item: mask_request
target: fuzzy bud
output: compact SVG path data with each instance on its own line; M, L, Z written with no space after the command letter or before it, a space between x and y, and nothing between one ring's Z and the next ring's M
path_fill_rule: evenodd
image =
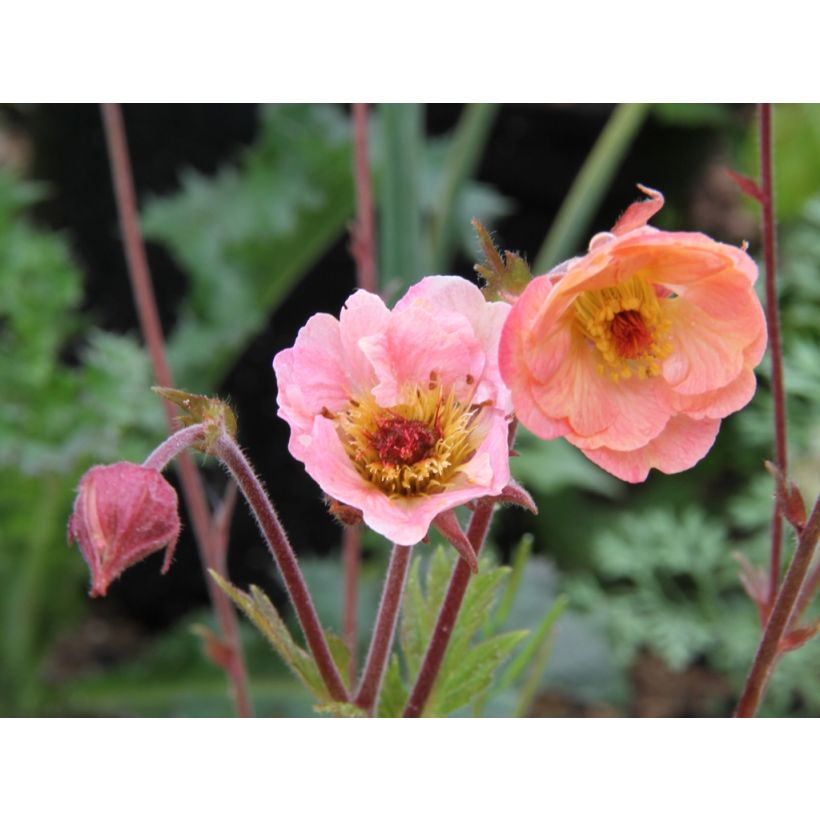
M177 494L173 488L157 470L125 462L120 462L112 465L96 466L87 471L80 481L72 515L68 525L68 540L77 544L91 572L91 597L104 596L111 583L126 569L167 545L163 573L168 569L180 531Z

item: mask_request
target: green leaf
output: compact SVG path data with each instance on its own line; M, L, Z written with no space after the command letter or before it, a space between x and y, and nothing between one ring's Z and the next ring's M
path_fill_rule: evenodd
M314 710L317 714L343 718L364 718L368 717L367 713L352 703L338 702L334 702L319 704L314 706Z
M446 716L468 704L490 687L496 671L509 655L530 634L525 629L492 637L472 647L457 658L448 651L448 656L443 666L439 682L436 686L425 711L426 716Z
M268 598L258 587L251 586L251 596L241 591L213 570L208 571L219 586L262 633L277 652L285 663L310 692L314 694L320 701L327 701L329 696L313 658L303 649L296 644L285 624Z
M386 671L379 698L378 711L379 717L395 718L400 717L408 698L408 693L402 680L399 658L394 654L391 658Z
M351 653L347 644L341 637L331 630L327 629L325 633L331 655L343 681L347 688L350 684L349 677Z
M184 304L169 343L169 358L179 383L194 391L206 392L218 385L232 363L301 277L343 230L354 209L350 121L340 108L327 105L287 105L264 107L258 141L242 155L237 166L224 167L211 178L190 170L182 176L182 189L174 195L149 202L142 217L146 236L165 243L190 277L190 299Z

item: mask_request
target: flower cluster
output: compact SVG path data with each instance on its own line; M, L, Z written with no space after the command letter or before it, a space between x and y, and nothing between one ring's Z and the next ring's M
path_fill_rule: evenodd
M599 466L629 482L643 481L652 467L670 474L689 468L704 456L714 441L722 418L746 404L755 392L754 369L766 348L766 322L753 288L758 269L745 250L721 244L700 233L668 233L646 225L663 204L661 193L642 187L649 199L630 206L611 231L593 237L587 254L532 280L512 307L502 302L487 303L478 288L456 277L428 277L408 291L391 312L378 297L359 290L348 300L339 320L323 313L310 318L293 347L279 353L273 362L279 385L279 415L291 425L290 450L332 499L361 511L366 524L400 544L410 544L422 539L437 515L474 498L499 494L509 480L507 432L512 411L529 430L546 439L563 436Z

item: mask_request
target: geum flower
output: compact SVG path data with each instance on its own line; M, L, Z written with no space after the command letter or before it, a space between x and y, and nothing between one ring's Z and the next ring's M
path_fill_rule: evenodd
M625 481L644 481L651 467L670 474L690 468L708 452L716 437L721 419L744 406L753 396L756 385L753 369L763 357L767 336L764 316L753 286L758 269L745 250L721 244L700 233L661 231L645 224L664 205L661 193L640 187L651 198L631 205L610 232L593 237L587 255L567 261L546 275L533 279L515 304L503 331L499 355L502 374L511 391L516 414L523 425L543 439L563 436L594 462Z
M361 511L366 524L397 544L412 545L424 539L433 520L452 541L454 518L445 513L478 497L501 495L510 482L508 432L511 410L509 393L500 376L497 358L499 336L510 307L502 303L488 303L476 286L457 276L432 276L411 287L391 312L378 296L359 290L348 299L338 320L327 314L315 314L300 331L294 346L277 354L273 363L278 383L279 414L291 427L289 449L330 498Z

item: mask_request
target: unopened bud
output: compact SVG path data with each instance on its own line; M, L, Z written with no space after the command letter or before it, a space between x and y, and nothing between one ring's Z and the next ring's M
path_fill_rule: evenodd
M167 546L163 572L167 571L180 531L177 494L173 488L157 470L126 462L120 462L112 465L92 467L81 479L68 529L68 542L76 542L91 572L91 597L105 595L110 584L126 569L151 554Z

